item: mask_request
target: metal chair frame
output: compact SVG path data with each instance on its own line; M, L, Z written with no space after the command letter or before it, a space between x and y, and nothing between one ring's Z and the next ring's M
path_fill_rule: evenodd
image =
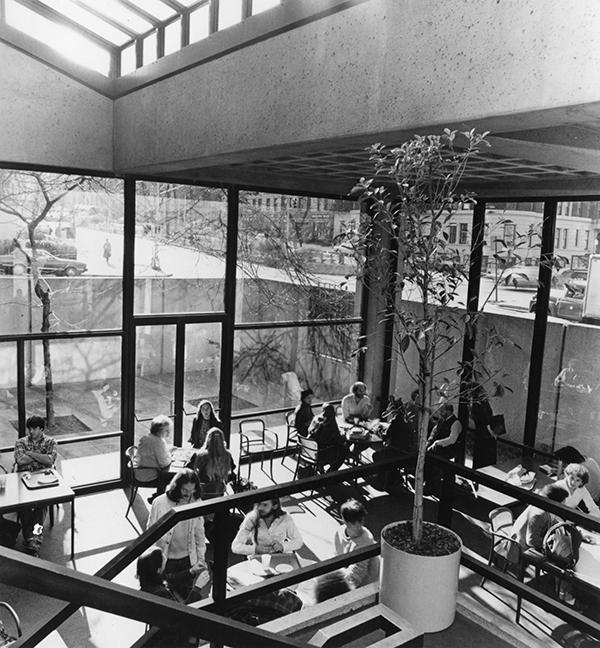
M240 448L238 466L238 479L240 479L242 458L248 458L248 480L250 480L252 467L252 460L253 456L260 455L260 464L261 470L267 474L264 470L264 463L265 455L268 455L269 461L269 474L272 481L274 481L273 472L273 456L275 451L279 449L279 439L277 434L273 431L267 429L262 419L247 419L239 423L240 443ZM275 443L275 446L268 442L267 434L272 435ZM247 432L243 431L249 427L252 428Z
M135 471L136 469L147 468L142 466L134 467L133 461L137 447L135 445L127 448L124 454L128 457L127 466L130 476L130 494L127 511L125 515L126 519L131 509L139 488L144 487L155 488L159 486L159 482L158 479L147 481L141 481L136 478Z

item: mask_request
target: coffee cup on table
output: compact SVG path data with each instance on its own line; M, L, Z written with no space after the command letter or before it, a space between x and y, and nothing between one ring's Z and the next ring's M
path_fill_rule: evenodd
M262 554L261 557L261 563L264 570L267 571L270 567L271 559L271 555L269 554Z

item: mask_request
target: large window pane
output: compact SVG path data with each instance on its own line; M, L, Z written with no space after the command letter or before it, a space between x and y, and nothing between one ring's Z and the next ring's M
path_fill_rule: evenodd
M185 363L184 404L184 441L189 437L192 421L201 400L208 399L216 409L219 405L219 388L221 345L221 324L188 324L186 328Z
M218 7L219 7L218 16L218 29L221 30L238 23L242 20L242 0L220 0Z
M233 384L233 412L237 414L259 408L266 409L295 406L299 401L299 390L309 387L313 389L318 400L341 399L348 391L349 385L355 380L356 370L353 352L357 349L359 331L357 325L332 326L242 330L236 331L234 345Z
M57 438L120 430L121 384L121 337L116 337L64 340L34 341L25 343L26 408L28 417L34 414L46 417L50 432ZM48 400L54 416L53 423L49 414Z
M150 420L160 414L171 416L174 414L175 349L175 342L176 330L174 324L165 326L144 326L136 328L136 367L135 390L136 443L140 436L149 432Z
M15 343L1 343L0 349L0 446L12 446L17 438L18 426L17 389L16 352L17 348ZM10 470L12 463L12 458L7 465L6 461L2 461L4 467Z
M519 443L523 442L530 364L530 358L537 293L543 220L543 203L517 203L509 205L489 205L486 211L482 274L480 284L479 306L483 313L477 325L477 350L491 376L486 387L494 413L504 414L508 439ZM498 444L499 462L511 450L506 446ZM496 388L497 383L509 389Z
M136 286L134 307L137 313L192 312L218 311L223 309L223 286L225 270L226 226L227 213L225 192L219 189L161 183L137 182L135 266Z
M23 333L45 331L61 331L121 327L123 224L123 194L121 181L83 176L2 170L0 174L0 289L0 333Z
M240 219L239 223L236 320L240 322L283 321L352 317L358 314L359 308L356 276L356 264L351 249L335 244L341 234L358 228L360 214L354 203L313 198L273 194L242 192L240 196Z

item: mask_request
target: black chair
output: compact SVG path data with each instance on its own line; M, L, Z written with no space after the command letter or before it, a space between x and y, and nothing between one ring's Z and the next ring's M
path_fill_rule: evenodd
M297 448L297 444L298 432L295 426L295 412L296 411L292 410L285 413L286 427L286 440L285 449L282 460L282 467L287 457L287 454L290 447Z
M155 479L150 481L142 481L137 479L133 461L137 448L136 446L131 446L126 449L125 453L127 457L127 467L130 479L130 494L128 506L125 516L127 519L127 517L140 487L155 488L159 487L159 480ZM140 466L138 468L145 468Z
M273 482L273 454L279 447L279 440L276 433L266 428L263 419L248 419L240 422L239 426L240 434L240 447L238 467L238 480L240 476L242 459L248 459L248 480L250 480L252 467L252 463L255 457L260 457L261 470L264 472L264 462L265 456L268 456L270 464L270 477ZM267 437L272 436L272 440Z
M18 640L22 635L22 629L20 620L18 615L14 609L8 603L0 601L0 607L6 610L9 614L16 631L16 635L11 635L6 628L4 623L0 620L0 646L7 646Z

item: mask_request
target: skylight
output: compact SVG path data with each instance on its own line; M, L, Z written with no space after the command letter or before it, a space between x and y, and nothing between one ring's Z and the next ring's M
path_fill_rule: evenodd
M116 45L120 46L126 43L130 40L130 36L124 32L120 30L76 4L71 0L39 0L44 4L68 18L78 23L83 27L93 32L102 38Z
M35 38L41 42L51 47L70 60L80 63L108 77L111 64L111 57L109 51L97 45L74 30L54 22L12 0L5 0L5 15L7 24Z
M96 0L79 0L81 3L128 28L139 34L152 30L153 25L139 14L127 8L117 0L101 0L101 3Z
M0 12L0 20L55 50L63 56L105 76L130 74L137 69L210 36L212 32L229 28L254 15L280 5L282 0L5 0L5 13Z

